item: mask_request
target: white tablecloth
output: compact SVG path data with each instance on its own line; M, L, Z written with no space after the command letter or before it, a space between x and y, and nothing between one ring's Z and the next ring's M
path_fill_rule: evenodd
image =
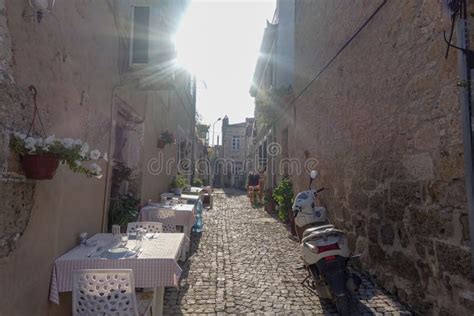
M197 202L201 197L200 195L186 194L181 194L179 197L180 200L186 200L188 204L193 204L197 203Z
M198 193L198 194L202 192L203 190L203 188L201 187L191 187L190 190L191 193Z
M174 205L170 208L166 208L162 205L158 204L151 204L153 205L148 205L142 208L140 212L140 221L159 221L159 213L169 213L169 216L172 217L176 225L190 228L194 225L195 221L195 205L181 204Z
M184 234L180 233L159 233L155 238L144 241L143 251L138 258L130 258L114 260L97 257L88 258L88 254L95 248L86 246L77 246L65 254L55 260L51 278L50 295L49 300L59 305L59 292L68 292L72 291L72 273L74 270L89 269L132 269L134 273L135 286L143 288L170 287L179 286L179 281L182 271L177 262L181 253L181 248L184 243L186 238ZM89 240L98 240L101 245L111 241L113 237L111 234L96 234ZM128 242L132 244L133 240Z

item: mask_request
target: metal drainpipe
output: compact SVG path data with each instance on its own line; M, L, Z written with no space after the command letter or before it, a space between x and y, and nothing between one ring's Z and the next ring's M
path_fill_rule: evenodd
M470 87L470 76L465 53L459 50L458 51L458 64L460 84L460 102L463 127L463 132L464 154L466 177L466 188L469 216L469 221L471 256L471 278L474 278L474 173L473 158L474 154L473 149L471 119L470 98L469 99ZM457 23L457 45L462 48L466 48L467 44L467 38L466 34L467 30L465 19L459 19Z
M192 127L192 135L191 166L191 186L194 181L195 175L195 149L196 145L195 145L197 137L196 128L196 103L197 99L196 94L197 91L196 86L196 78L195 76L191 76L192 84L192 104L193 110Z
M113 154L112 150L113 146L114 135L115 127L115 96L117 89L121 88L123 84L117 84L113 86L111 96L111 101L110 116L111 122L109 140L108 148L109 158L107 165L104 179L106 183L105 184L102 211L101 228L102 232L106 232L108 223L108 215L109 197L111 186L111 182Z

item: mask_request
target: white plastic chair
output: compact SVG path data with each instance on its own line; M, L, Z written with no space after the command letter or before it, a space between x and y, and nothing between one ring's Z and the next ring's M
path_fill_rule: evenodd
M134 316L145 315L149 315L151 307L150 303L145 305L137 302L137 297L135 293L135 288L132 270L128 269L107 270L103 269L87 269L73 271L73 281L72 300L73 316L106 315ZM145 309L143 313L139 313L139 305Z
M158 222L132 222L127 224L127 233L131 232L135 232L139 228L144 228L149 233L162 233L163 231L163 227L162 223Z
M174 211L165 209L160 209L159 211L155 212L153 212L149 215L151 219L162 224L162 229L164 233L173 233L177 232L176 226L176 222L174 216Z

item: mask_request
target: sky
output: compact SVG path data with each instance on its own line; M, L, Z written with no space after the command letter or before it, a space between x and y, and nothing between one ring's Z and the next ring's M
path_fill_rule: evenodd
M266 24L266 19L271 20L275 9L275 0L193 0L184 16L175 39L178 55L178 62L197 76L197 111L201 114L204 123L211 124L227 115L229 119L230 124L242 122L248 117L253 117L254 109L254 103L249 94L249 90L260 47L261 41ZM221 129L221 121L215 125L216 141ZM212 136L212 126L210 131Z

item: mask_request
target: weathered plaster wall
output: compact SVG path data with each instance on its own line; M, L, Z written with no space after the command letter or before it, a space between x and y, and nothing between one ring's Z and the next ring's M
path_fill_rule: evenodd
M70 314L70 306L63 296L61 307L50 305L48 299L51 270L54 259L76 244L79 231L86 231L91 234L100 231L104 204L105 180L89 179L82 175L72 173L65 166L60 166L53 180L32 182L22 179L16 156L9 152L4 128L25 132L31 120L32 111L32 100L27 87L32 84L39 90L38 103L48 132L59 137L81 138L102 151L108 149L110 129L110 108L113 84L119 81L117 70L117 41L115 37L114 20L106 1L96 2L94 6L88 5L91 1L57 1L53 13L48 15L38 24L32 15L27 1L6 0L6 9L0 4L0 21L7 16L11 51L0 43L2 63L9 50L11 55L11 70L15 83L2 84L0 119L3 137L0 141L3 172L3 180L1 184L1 223L8 233L12 224L17 228L26 228L16 244L16 250L0 260L0 315L41 315ZM5 24L0 22L1 36L5 38ZM18 180L10 180L14 175Z
M305 160L305 151L318 160L322 177L317 182L327 189L321 197L336 224L348 232L353 250L363 254L363 266L378 278L380 283L421 314L468 315L474 310L474 284L469 281L470 256L459 100L457 86L457 55L453 52L444 60L445 46L441 32L450 28L449 21L443 20L440 1L389 1L368 25L296 102L296 126L290 130L290 156ZM382 1L327 1L301 0L296 4L296 42L295 53L297 82L295 88L296 95L335 53ZM307 176L294 176L295 188L301 191L307 184Z
M172 175L176 170L177 146L168 146L162 151L155 146L160 132L166 128L190 139L194 132L193 104L187 88L186 76L175 73L175 90L164 89L162 79L152 72L123 66L129 33L130 6L109 1L94 1L84 0L57 2L52 14L46 14L41 23L37 23L27 1L8 0L5 9L3 0L0 4L0 163L2 170L0 185L0 258L0 310L0 315L70 315L70 294L61 294L61 307L49 304L48 296L53 259L75 246L79 232L86 231L91 234L101 231L108 193L106 184L111 175L106 173L101 180L87 178L60 166L53 180L32 182L25 180L18 165L18 158L8 151L8 135L11 130L26 132L33 112L28 86L34 84L38 90L38 103L48 133L61 137L79 138L111 156L114 149L115 121L119 102L128 108L141 129L135 136L141 153L129 153L139 172L137 187L143 203L149 199L158 200L161 193L167 190ZM146 163L150 158L157 157L164 151L164 159L175 159L170 172L154 175L148 172ZM170 13L182 6L181 2L171 2ZM173 25L174 21L167 21L168 26ZM164 28L156 27L163 33Z
M163 148L157 148L158 139L162 131L168 130L176 135L183 133L185 137L190 139L194 131L194 118L192 112L192 105L191 98L181 90L167 89L160 91L134 91L129 88L118 89L117 94L131 106L134 110L139 118L143 120L144 129L143 136L143 150L142 157L140 161L141 174L140 187L140 197L142 203L146 203L148 200L159 201L161 193L168 191L171 182L177 170L178 152L178 144L167 145Z

